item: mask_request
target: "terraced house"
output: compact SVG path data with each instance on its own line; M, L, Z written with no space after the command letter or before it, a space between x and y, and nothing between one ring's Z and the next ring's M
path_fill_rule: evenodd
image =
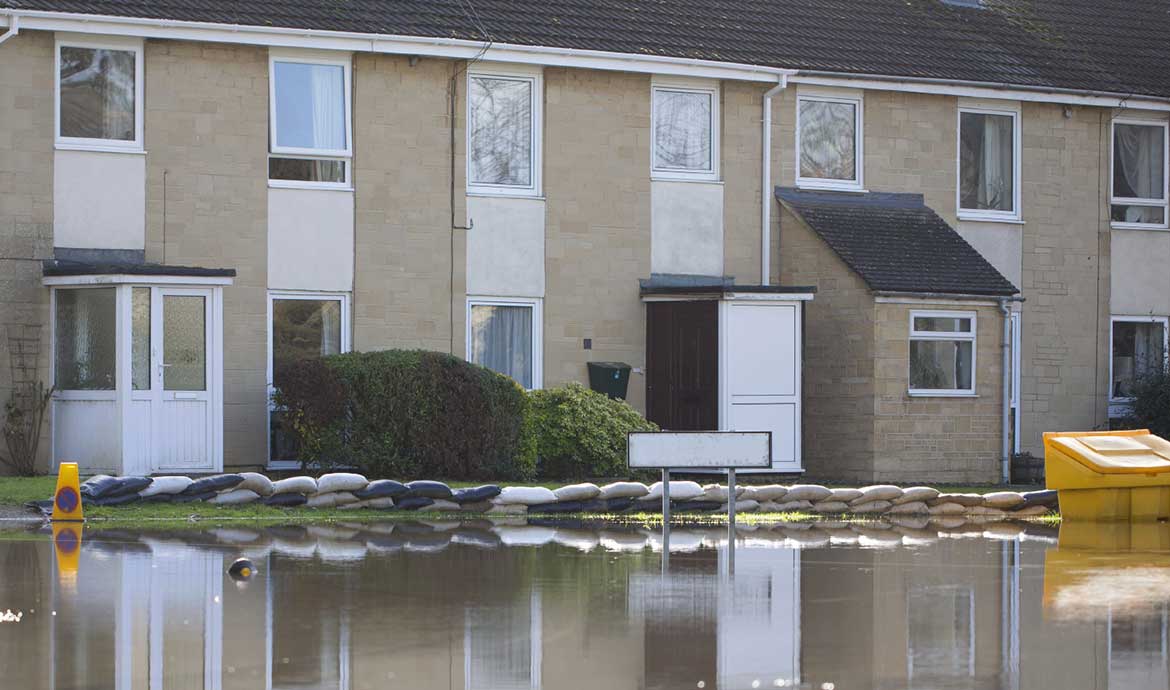
M269 399L281 361L306 355L402 346L448 351L510 375L529 389L586 379L588 361L631 363L630 403L666 428L773 430L774 470L853 480L996 481L1014 451L1039 452L1043 430L1102 428L1124 412L1134 374L1164 361L1170 312L1167 149L1170 90L1162 47L1170 22L1163 3L1077 0L745 0L740 2L529 0L206 2L118 0L0 0L0 400L41 379L55 385L43 461L78 460L87 471L147 472L288 466L297 452Z

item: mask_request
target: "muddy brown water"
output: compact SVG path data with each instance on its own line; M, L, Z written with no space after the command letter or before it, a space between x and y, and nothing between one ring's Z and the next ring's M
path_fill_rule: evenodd
M434 688L476 690L799 687L826 690L865 688L1166 688L1170 682L1170 526L1079 528L988 526L741 526L730 549L726 528L672 530L665 560L661 534L654 530L602 525L449 522L157 531L86 530L75 555L57 553L47 528L0 532L0 688L193 690ZM248 556L259 571L242 584L226 574L231 562Z

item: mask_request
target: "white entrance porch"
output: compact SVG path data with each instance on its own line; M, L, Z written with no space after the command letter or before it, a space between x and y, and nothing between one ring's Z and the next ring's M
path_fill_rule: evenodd
M106 267L49 261L45 268L43 283L51 289L51 340L50 375L54 388L51 416L53 467L64 461L78 462L83 473L146 474L169 472L219 472L223 466L223 287L231 284L235 270L159 266L146 264Z

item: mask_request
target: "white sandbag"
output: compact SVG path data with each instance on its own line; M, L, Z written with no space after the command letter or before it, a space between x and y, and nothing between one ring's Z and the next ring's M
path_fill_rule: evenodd
M305 506L309 508L332 508L336 506L336 493L331 493L317 494L309 496Z
M1051 512L1051 507L1040 505L1032 505L1012 512L1012 515L1024 517L1046 515Z
M873 500L863 503L850 505L850 512L857 514L872 514L886 512L893 504L887 500Z
M968 509L968 515L983 517L1002 517L1007 515L1006 511L1002 509L990 506L975 506Z
M558 502L571 501L587 501L595 498L601 493L601 489L593 483L579 483L558 488L553 491L555 498Z
M759 510L760 506L760 502L750 499L744 500L737 500L735 504L736 512L739 513L755 512ZM723 512L727 512L727 506L726 503L723 507Z
M484 513L490 510L493 506L490 500L484 500L459 504L460 508L460 512L471 513Z
M1008 509L1013 508L1024 503L1026 499L1017 492L1011 491L1002 491L984 494L984 505L991 508Z
M236 505L254 502L260 498L259 494L249 489L233 489L218 494L209 500L209 502L218 505Z
M915 501L906 503L894 504L886 513L890 515L920 515L929 514L929 509L926 503L922 501Z
M358 491L365 488L369 482L365 477L359 474L349 473L328 473L317 479L317 492L323 494L332 492L347 491Z
M434 499L432 504L422 509L423 510L433 512L458 512L461 510L461 506L457 502L441 499Z
M729 495L728 487L717 484L709 484L703 486L703 494L696 500L703 501L716 501L727 504ZM736 494L737 498L742 497L744 493L743 487L737 487Z
M814 512L828 514L838 514L848 512L849 507L844 501L824 500L811 505Z
M273 482L272 495L288 493L299 493L309 495L317 493L317 481L311 477L305 476L297 476Z
M355 502L336 506L340 509L345 510L368 509L385 510L394 508L393 498L385 497L371 499L359 500Z
M191 478L184 476L163 476L154 478L152 483L137 494L141 497L146 497L160 495L174 495L179 493L186 489L193 481Z
M670 497L671 501L689 501L698 499L703 493L703 489L698 483L691 481L670 481ZM656 482L648 487L649 491L646 499L657 499L661 500L663 492L662 482Z
M942 493L934 499L928 501L928 504L934 506L943 503L955 503L967 507L980 506L984 504L984 498L981 494L967 493Z
M779 501L785 499L790 487L779 485L765 485L753 487L755 491L756 499L762 502L767 501Z
M488 515L525 515L527 512L527 505L517 503L505 504L498 504L494 503L489 509L484 512Z
M752 486L736 486L736 494L737 500L753 500L759 502L763 500L759 497L759 493L756 487Z
M854 488L837 488L831 490L830 496L824 500L828 501L848 503L862 496L862 491Z
M272 495L273 491L273 482L266 476L262 474L254 472L243 472L239 475L244 478L242 482L236 485L234 489L244 489L253 491L263 498Z
M556 496L550 489L543 487L505 487L498 496L491 500L495 505L505 505L516 504L525 506L556 502Z
M878 501L886 501L891 502L903 495L903 491L898 487L890 485L875 485L860 488L862 495L850 502L853 506Z
M826 487L819 485L808 485L798 484L790 487L784 497L784 501L804 501L815 502L828 499L832 494L831 490Z
M954 515L962 515L967 512L968 507L957 503L949 502L946 502L930 506L928 510L930 515L939 515L943 516Z
M896 505L913 502L928 502L938 497L940 494L939 490L929 487L919 486L907 488L902 490L902 496L891 501Z
M782 502L771 502L774 507L773 512L793 512L810 511L813 505L809 500L786 500Z
M644 483L636 482L614 482L601 487L599 497L602 499L627 498L640 498L645 496L650 492Z

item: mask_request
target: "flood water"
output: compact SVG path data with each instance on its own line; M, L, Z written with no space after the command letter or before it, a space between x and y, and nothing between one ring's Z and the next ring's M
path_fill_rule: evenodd
M1168 615L1170 596L1170 526L1056 529L1042 526L788 526L739 529L731 549L726 528L672 530L665 556L660 533L649 529L451 522L366 524L140 532L86 529L79 549L57 553L48 530L0 531L0 689L432 689L809 688L827 690L862 688L1166 688L1170 682ZM240 555L251 558L259 570L249 582L238 584L225 571Z

